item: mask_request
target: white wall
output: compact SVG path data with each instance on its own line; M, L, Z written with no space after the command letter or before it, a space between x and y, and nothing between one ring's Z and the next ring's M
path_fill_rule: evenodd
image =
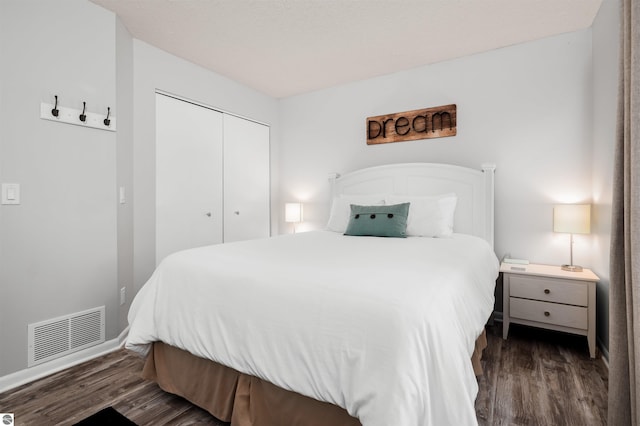
M85 100L89 112L102 112L110 105L116 115L115 48L115 19L113 14L85 0L52 1L4 0L0 2L0 163L0 182L15 182L21 185L22 204L0 206L0 343L0 376L27 367L27 324L99 306L106 305L106 330L108 339L118 335L116 291L117 271L116 244L116 133L40 120L40 102L52 102L57 94L61 105L80 108Z
M278 101L272 98L243 86L238 83L169 54L139 40L134 40L133 46L134 58L134 171L134 278L136 289L140 288L150 276L155 267L155 93L156 89L171 93L228 112L271 125L272 222L273 233L277 234L278 206L278 142L279 128Z
M598 336L601 345L608 349L609 285L610 272L609 268L612 190L616 122L619 48L620 0L604 0L592 27L593 37L593 79L594 83L593 122L593 204L594 225L592 230L593 236L593 257L592 268L600 278L597 289L598 329Z
M121 203L118 199L117 212L117 233L118 275L117 284L114 290L119 297L120 288L125 288L125 303L119 307L118 324L118 330L123 331L128 325L127 314L135 292L133 276L133 209L133 146L134 142L133 133L134 126L133 121L133 38L120 20L116 17L116 85L118 120L118 130L116 138L117 164L116 174L118 197L120 188L124 189L125 202Z
M536 262L557 263L568 261L569 237L552 233L552 206L558 202L591 201L591 33L587 30L528 43L282 100L282 121L281 174L283 199L309 198L311 206L304 205L306 227L322 227L327 220L328 196L327 172L346 172L363 167L396 162L447 162L477 168L484 162L496 162L496 251L500 256L506 253ZM365 117L441 105L457 103L458 133L455 137L366 146ZM578 241L575 254L576 261L588 263L582 241Z

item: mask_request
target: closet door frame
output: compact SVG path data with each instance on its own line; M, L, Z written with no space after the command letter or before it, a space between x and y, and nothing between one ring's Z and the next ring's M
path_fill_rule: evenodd
M221 114L223 124L225 115L261 125L266 127L267 131L267 153L268 181L265 186L267 193L268 204L266 210L267 220L267 235L271 236L271 176L270 165L271 161L270 154L270 125L247 117L236 114L199 102L162 90L156 89L155 93L156 99L160 95L210 110ZM224 128L221 129L222 137L222 152L220 162L220 174L222 181L221 185L220 206L220 210L211 211L212 216L206 218L212 218L215 213L220 219L220 235L219 242L227 242L224 237L225 233L225 201L224 161ZM159 250L158 245L158 241L156 240L156 265L160 262L164 256ZM158 238L159 227L157 210L159 201L160 200L156 199L156 239ZM156 198L158 195L158 170L156 170ZM202 212L205 216L210 210ZM156 150L158 136L156 133ZM158 123L156 123L156 130L158 127ZM156 166L158 160L156 158ZM216 168L216 165L211 166Z

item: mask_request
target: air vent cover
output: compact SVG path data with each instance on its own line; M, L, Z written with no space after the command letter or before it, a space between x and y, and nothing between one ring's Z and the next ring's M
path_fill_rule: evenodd
M28 363L29 367L87 348L105 342L105 306L100 307L28 325Z

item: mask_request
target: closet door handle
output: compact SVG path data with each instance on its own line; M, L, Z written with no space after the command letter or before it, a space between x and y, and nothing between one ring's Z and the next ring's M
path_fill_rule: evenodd
M546 294L550 294L550 290L548 289L544 289L544 293Z
M548 317L550 316L550 312L546 311L545 310L544 314L547 318Z
M240 211L234 211L235 216L236 215L240 215Z
M212 215L212 213L211 212L207 212L204 214L208 217L211 217Z

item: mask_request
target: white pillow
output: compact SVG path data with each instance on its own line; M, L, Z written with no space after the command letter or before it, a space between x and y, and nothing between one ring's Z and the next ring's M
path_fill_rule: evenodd
M453 231L455 210L457 202L457 197L455 193L451 193L433 196L416 196L388 195L385 199L386 204L396 204L408 202L410 203L409 213L407 221L406 236L413 236L436 237L447 237L452 235Z
M348 224L351 211L350 204L363 205L385 205L385 194L359 195L347 195L343 194L338 197L334 198L331 209L330 217L326 228L327 230L341 233L345 232Z

